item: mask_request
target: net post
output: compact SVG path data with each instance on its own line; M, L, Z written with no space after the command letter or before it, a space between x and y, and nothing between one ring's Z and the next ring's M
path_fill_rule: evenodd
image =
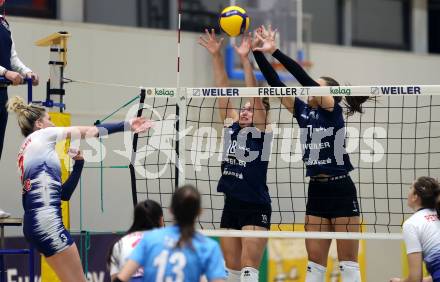
M69 32L63 31L52 34L35 42L35 45L41 47L50 47L50 59L49 63L50 69L50 75L49 79L47 83L47 92L46 101L42 101L42 105L50 108L54 107L59 107L60 113L64 112L65 107L64 100L65 91L64 86L64 69L67 64L67 43L70 36ZM55 103L52 99L54 95L59 97L59 102Z
M138 139L138 135L136 132L133 137L132 154L130 163L129 167L131 180L132 195L133 205L134 207L137 203L137 195L136 178L134 166L137 148ZM143 88L141 89L139 107L137 113L137 117L142 117L143 107L146 95L146 90Z
M185 132L186 128L187 108L187 94L186 88L182 88L178 87L177 90L177 95L176 112L177 116L176 127L176 151L175 174L175 188L177 188L185 183L185 149L186 147L185 136L180 136L180 131Z

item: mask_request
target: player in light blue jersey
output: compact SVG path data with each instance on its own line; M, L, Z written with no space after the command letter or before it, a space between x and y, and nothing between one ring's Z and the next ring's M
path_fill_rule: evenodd
M404 222L403 227L403 236L405 241L408 260L409 272L407 279L393 278L389 282L410 282L414 281L433 282L440 282L440 186L436 179L429 177L419 177L412 186L408 194L408 206L415 211L413 215ZM431 276L423 278L423 261L425 262L427 269Z
M195 221L201 211L201 198L199 192L192 186L188 185L180 188L173 195L170 209L174 216L175 220L175 224L171 226L146 233L131 255L129 260L117 277L116 282L128 281L132 275L142 265L144 269L144 281L153 281L198 282L204 274L209 282L218 282L225 281L226 277L226 271L223 256L218 245L215 241L200 234L195 231Z

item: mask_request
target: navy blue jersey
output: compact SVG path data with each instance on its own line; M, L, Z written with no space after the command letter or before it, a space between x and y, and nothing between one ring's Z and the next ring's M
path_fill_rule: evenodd
M222 164L221 166L222 174L217 187L218 192L222 192L226 195L242 201L262 204L266 204L271 202L266 182L267 176L268 163L271 151L272 133L265 133L260 131L254 127L247 127L242 129L237 122L224 129L224 146Z
M9 24L7 22L4 18L5 17L0 16L0 66L1 66L9 70L11 69L11 52L12 42L11 33L9 28Z
M343 117L343 111L341 106L335 102L334 111L329 111L319 107L314 109L310 107L304 102L298 98L295 98L294 108L297 121L301 131L300 137L301 141L301 146L303 153L303 160L307 169L307 176L315 176L320 174L335 175L341 175L349 173L353 168L348 155L345 149L345 123Z

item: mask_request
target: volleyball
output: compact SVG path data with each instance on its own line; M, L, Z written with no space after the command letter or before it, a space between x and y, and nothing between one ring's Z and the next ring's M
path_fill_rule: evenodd
M220 17L220 26L223 31L227 34L232 37L238 36L242 34L248 30L250 22L250 18L248 16L246 12L243 8L236 6L229 6L222 11Z

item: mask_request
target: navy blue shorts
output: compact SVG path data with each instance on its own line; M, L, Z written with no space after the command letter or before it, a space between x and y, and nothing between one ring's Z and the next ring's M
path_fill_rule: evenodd
M257 226L265 228L270 230L272 208L270 204L258 204L247 202L241 201L231 197L225 196L225 203L221 219L220 227L223 228L241 230L245 226Z
M308 196L306 208L306 215L310 215L329 219L334 218L359 216L360 214L356 188L351 178L348 175L335 180L329 179L315 179L311 178L308 189Z
M40 209L26 212L24 216L23 227L24 236L29 243L46 257L48 257L61 252L71 246L74 242L69 232L66 230L62 221L61 210L59 207L51 206Z

